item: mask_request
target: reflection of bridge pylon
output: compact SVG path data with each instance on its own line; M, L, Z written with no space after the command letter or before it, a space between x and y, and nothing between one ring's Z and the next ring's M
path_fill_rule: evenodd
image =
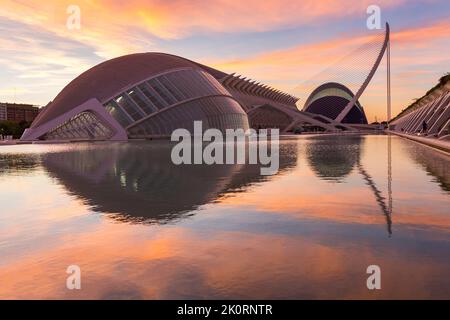
M387 153L388 157L388 201L386 205L386 198L382 196L382 192L379 190L370 174L366 171L361 163L358 158L357 166L360 173L363 177L369 187L370 187L374 194L377 202L379 205L386 218L387 227L389 238L392 234L392 211L393 207L392 202L392 183L391 150L391 137L392 136L388 135L388 143L387 141L388 149Z

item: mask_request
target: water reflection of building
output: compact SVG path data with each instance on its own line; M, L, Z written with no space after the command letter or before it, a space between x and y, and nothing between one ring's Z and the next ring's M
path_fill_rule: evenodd
M306 147L306 153L309 165L318 177L324 180L334 182L340 182L352 172L354 168L357 168L358 172L372 192L379 207L385 216L388 234L392 235L392 201L391 180L390 147L391 149L390 135L387 139L388 145L388 154L389 154L387 166L388 170L388 188L387 192L388 198L387 204L385 198L372 177L361 162L361 146L363 142L363 136L344 136L334 139L332 144L328 137L317 137L310 139Z
M329 137L312 137L305 146L306 150L306 157L309 165L312 170L319 178L330 181L342 182L345 177L349 175L360 159L362 138L361 136L351 135L353 136Z
M4 154L0 154L0 176L7 174L25 172L31 172L39 167L39 156L35 154L21 154L8 153Z
M119 221L151 223L162 223L189 216L191 211L202 205L215 201L225 194L238 192L252 184L274 178L271 176L261 176L259 165L174 165L170 158L172 144L163 141L151 143L115 144L96 145L92 148L47 154L43 156L43 165L51 176L59 180L69 191L82 199L96 211L104 213L111 213L111 217ZM294 167L297 162L296 150L280 146L280 167L279 174Z

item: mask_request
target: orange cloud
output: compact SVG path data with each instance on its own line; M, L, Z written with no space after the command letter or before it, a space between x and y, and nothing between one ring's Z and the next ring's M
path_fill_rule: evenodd
M372 1L366 0L356 3L350 0L342 1L327 0L323 1L307 0L303 1L277 0L266 1L250 0L243 2L221 0L211 1L200 1L184 0L168 1L156 0L144 1L134 0L128 1L92 0L76 1L81 10L82 30L67 30L66 25L67 16L66 9L74 2L69 0L55 1L25 1L1 0L2 16L29 24L93 46L102 57L111 57L134 51L148 51L152 46L147 37L143 36L140 31L159 38L174 39L185 37L195 33L228 32L260 32L298 26L317 22L322 19L339 18L360 15ZM384 8L397 6L405 2L404 0L381 0L377 3Z

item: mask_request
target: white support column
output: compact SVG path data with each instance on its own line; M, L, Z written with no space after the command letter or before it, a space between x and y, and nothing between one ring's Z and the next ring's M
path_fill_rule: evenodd
M365 80L359 89L354 96L348 103L336 118L334 121L341 122L350 111L358 100L368 85L376 71L388 46L390 34L390 28L388 23L386 23L386 28L385 39L379 54L373 66Z

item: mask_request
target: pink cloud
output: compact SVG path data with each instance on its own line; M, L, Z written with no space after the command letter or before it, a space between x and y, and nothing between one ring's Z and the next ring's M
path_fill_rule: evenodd
M191 0L180 0L170 1L154 0L144 1L138 0L122 1L100 0L81 0L75 3L81 7L82 21L82 29L76 32L67 30L65 26L67 17L66 9L74 1L67 0L38 2L29 0L20 1L2 0L2 12L0 16L27 23L96 47L103 55L109 57L133 51L148 50L148 39L139 38L133 31L140 30L157 37L167 39L176 39L200 33L223 32L229 33L238 32L260 32L304 25L322 21L365 14L365 10L372 1L364 0L356 3L350 0L340 1L326 0L322 1L310 0L299 1L283 0L272 0L262 1L256 0L238 1L216 0L209 1ZM406 0L379 0L377 4L385 9L401 5Z

